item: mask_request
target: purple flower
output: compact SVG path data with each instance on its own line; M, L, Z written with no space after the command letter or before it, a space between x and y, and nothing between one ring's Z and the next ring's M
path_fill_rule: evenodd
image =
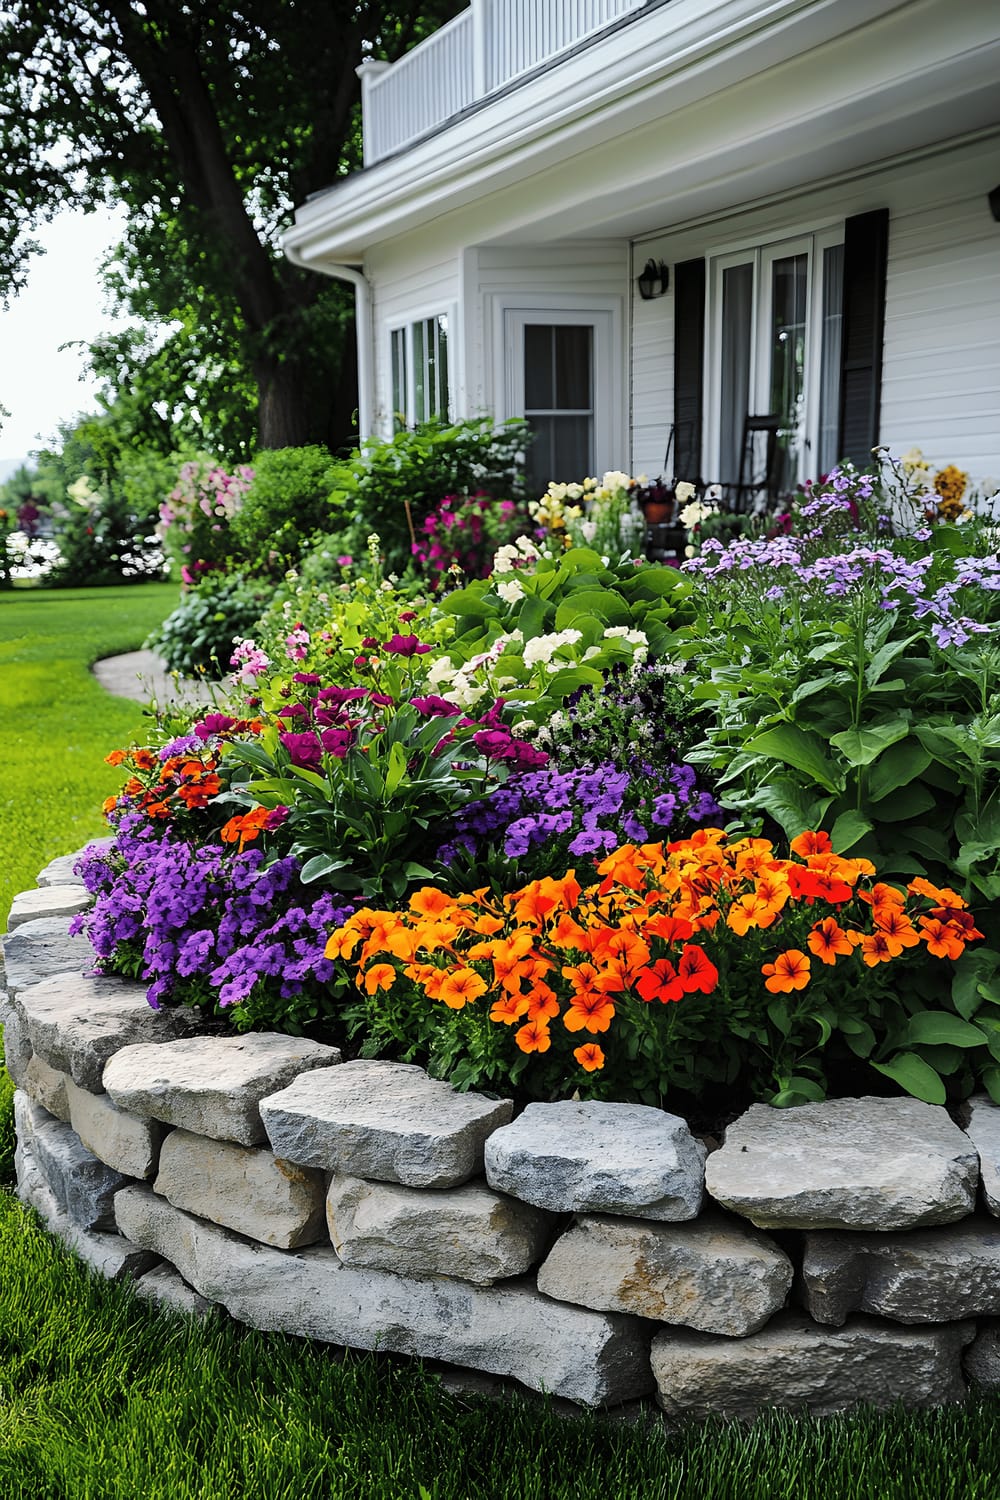
M322 760L322 746L316 734L310 731L301 733L284 732L279 735L279 740L287 751L292 764L301 768L315 770L320 768Z
M386 652L407 657L424 654L432 649L431 645L421 643L416 635L408 635L404 636L397 633L382 647Z

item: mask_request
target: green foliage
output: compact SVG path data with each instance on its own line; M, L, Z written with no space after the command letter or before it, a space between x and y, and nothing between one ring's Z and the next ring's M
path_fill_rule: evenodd
M278 577L299 561L316 534L328 530L332 522L330 497L340 471L328 450L316 445L260 451L254 461L252 482L231 525L233 548L250 567Z
M149 521L132 507L121 493L112 488L93 489L88 486L75 491L79 499L71 496L56 518L55 537L60 556L42 581L49 587L107 587L123 582L143 582L159 578L162 572L162 553Z
M499 500L524 500L523 454L527 430L525 422L495 423L489 417L447 424L431 423L396 433L392 439L370 441L339 466L330 500L341 509L352 543L346 550L362 556L368 533L377 532L382 542L387 570L402 575L411 566L412 542L406 504L415 530L428 512L447 495L470 495L481 491Z
M186 676L206 675L218 679L229 671L234 639L248 637L267 602L269 592L261 583L235 573L224 575L211 575L185 592L180 604L147 639L146 646L160 653L169 669Z

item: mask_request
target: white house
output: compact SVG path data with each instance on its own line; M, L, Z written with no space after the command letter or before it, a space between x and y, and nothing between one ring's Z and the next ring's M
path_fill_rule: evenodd
M471 7L392 66L372 62L362 69L365 167L299 207L284 248L295 262L356 283L363 434L441 414L526 416L536 431L534 476L539 484L614 468L659 474L673 432L672 473L732 483L738 476L747 416L777 418L780 482L819 475L844 455L864 462L876 441L1000 478L1000 2L988 0L472 0ZM642 297L637 279L649 269L651 298Z

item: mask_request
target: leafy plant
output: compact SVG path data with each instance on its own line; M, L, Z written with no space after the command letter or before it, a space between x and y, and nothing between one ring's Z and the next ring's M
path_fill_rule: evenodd
M271 575L281 575L300 560L315 534L329 529L333 518L330 497L340 469L327 448L315 446L261 450L254 459L252 480L231 523L232 547L250 567Z
M238 573L210 575L187 591L178 606L147 640L146 646L162 655L169 669L188 676L205 675L219 679L228 671L235 641L249 634L267 602L268 595L263 585Z

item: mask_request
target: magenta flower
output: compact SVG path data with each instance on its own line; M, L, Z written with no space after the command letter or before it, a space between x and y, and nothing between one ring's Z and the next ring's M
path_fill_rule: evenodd
M420 643L418 637L414 635L405 636L395 633L391 640L384 644L384 650L390 653L408 657L427 653L432 649L431 645Z
M322 745L314 732L284 732L279 735L280 741L286 750L293 765L306 769L318 770L322 762Z
M231 729L236 725L238 721L222 713L214 713L207 715L194 726L194 732L201 740L206 741Z

